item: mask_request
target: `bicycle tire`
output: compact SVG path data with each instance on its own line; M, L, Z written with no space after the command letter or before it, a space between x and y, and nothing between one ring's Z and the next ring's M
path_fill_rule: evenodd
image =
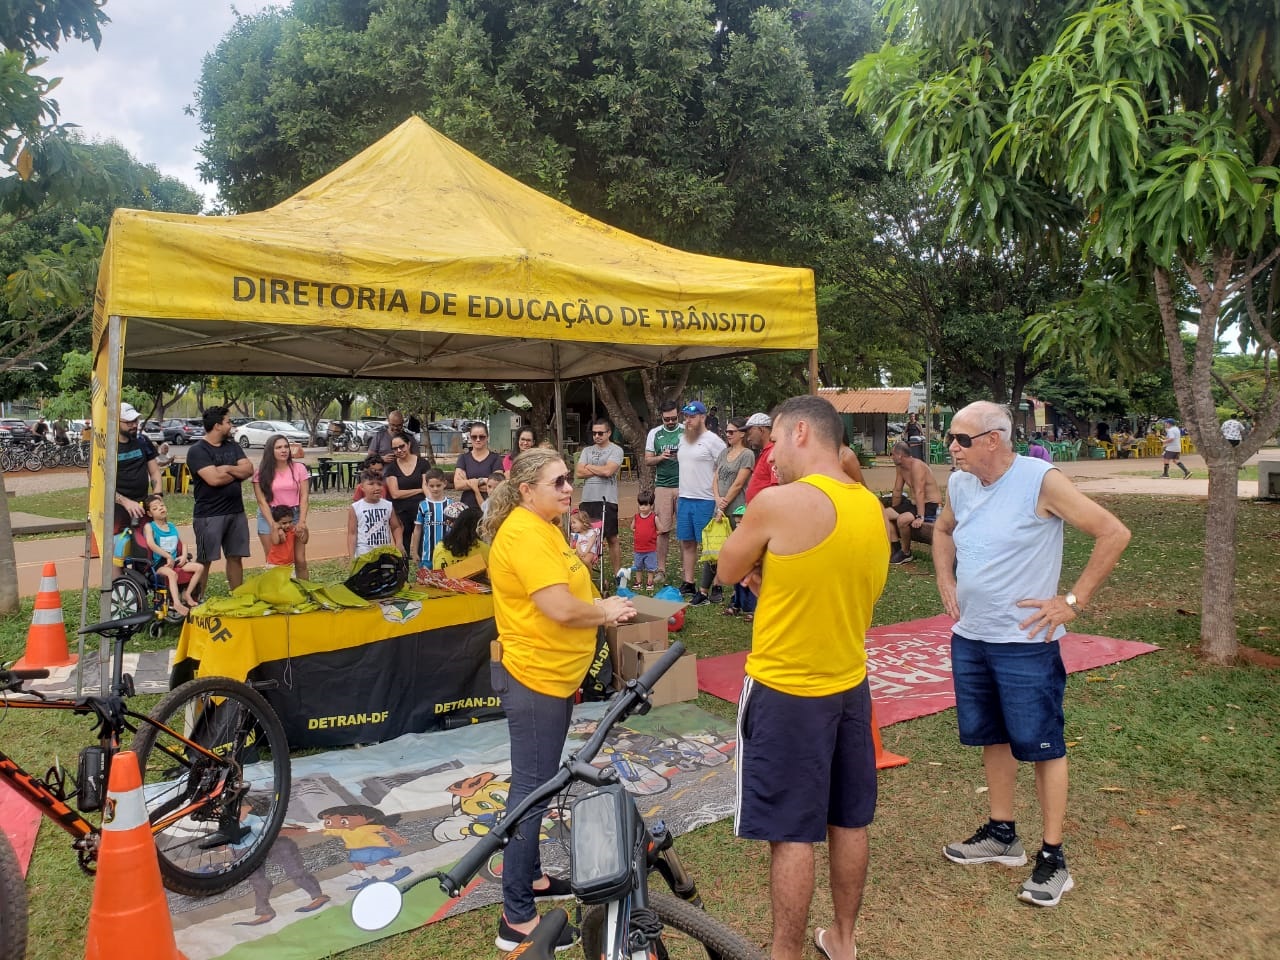
M727 926L701 909L668 893L650 890L649 905L657 914L664 926L659 955L675 960L694 960L699 957L714 960L764 960L764 952ZM603 905L584 907L581 925L581 941L583 953L587 960L601 960L604 946L604 925L607 919L607 908Z
M262 864L286 816L291 781L289 751L284 727L265 699L245 684L220 676L191 680L169 693L149 714L152 719L223 757L222 765L189 749L184 742L158 726L142 724L133 742L143 776L147 807L155 836L162 878L167 889L195 897L219 893L239 883ZM197 790L210 799L162 829L159 822L190 804L190 795ZM243 822L252 831L241 842L227 843L225 833ZM255 817L256 822L245 823L245 816Z
M0 829L0 960L22 960L26 954L28 911L25 883L18 859L4 831Z
M150 586L142 575L134 570L124 570L121 575L112 581L110 593L111 619L120 619L151 610L153 606L150 597Z
M41 456L33 450L27 452L23 462L24 469L30 472L38 472L43 469L45 464Z

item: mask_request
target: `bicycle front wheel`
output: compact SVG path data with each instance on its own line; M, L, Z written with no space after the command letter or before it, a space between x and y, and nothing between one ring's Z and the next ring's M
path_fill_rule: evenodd
M157 846L162 877L168 889L195 897L226 891L259 867L277 836L286 813L291 782L289 750L283 726L265 699L245 684L228 678L208 677L189 681L167 695L149 715L152 722L141 726L132 744L142 770L146 804Z
M25 956L27 937L27 900L24 880L17 857L4 831L0 828L0 959L5 960L21 960Z
M668 893L649 890L649 905L664 925L657 954L670 960L765 960L763 952L724 924L697 907ZM585 908L582 915L581 940L584 956L589 960L597 960L605 956L607 909L604 905Z

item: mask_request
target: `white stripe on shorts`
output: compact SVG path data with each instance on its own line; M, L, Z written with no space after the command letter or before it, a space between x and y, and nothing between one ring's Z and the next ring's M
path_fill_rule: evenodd
M734 814L734 835L739 836L742 806L743 784L743 755L744 733L742 723L746 704L754 685L753 679L745 676L743 687L739 697L736 725L736 733L737 739L736 790Z

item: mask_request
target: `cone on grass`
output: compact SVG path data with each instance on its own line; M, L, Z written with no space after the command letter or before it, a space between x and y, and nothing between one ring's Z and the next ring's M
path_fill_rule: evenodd
M876 770L901 766L909 763L909 758L889 752L884 749L875 712L874 700L873 699L871 713L871 723L875 748Z
M62 605L56 579L56 565L52 562L45 562L34 607L32 623L28 633L25 654L13 665L17 669L34 669L69 666L76 662L77 656L68 652L68 641L63 618Z
M177 948L165 892L162 885L157 854L146 811L137 756L131 751L121 751L113 757L108 788L107 812L102 829L86 945L85 960L132 960L144 957L150 960L187 960Z

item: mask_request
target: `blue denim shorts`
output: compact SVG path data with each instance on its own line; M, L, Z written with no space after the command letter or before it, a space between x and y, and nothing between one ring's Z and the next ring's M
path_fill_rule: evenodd
M1059 642L985 643L953 634L951 654L960 742L973 747L1009 743L1013 755L1018 761L1037 762L1066 756L1063 703L1066 678Z
M645 570L652 572L657 572L658 568L657 557L656 551L634 552L632 570L637 572Z
M676 527L678 541L700 541L705 527L714 515L716 505L714 500L708 500L680 497L678 501Z

